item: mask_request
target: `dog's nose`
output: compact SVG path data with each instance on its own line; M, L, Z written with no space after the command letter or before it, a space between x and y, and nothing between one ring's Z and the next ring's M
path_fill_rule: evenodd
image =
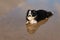
M29 18L31 15L28 15Z

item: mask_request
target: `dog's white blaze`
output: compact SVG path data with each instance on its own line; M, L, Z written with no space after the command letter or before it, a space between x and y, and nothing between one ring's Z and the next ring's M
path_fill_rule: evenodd
M28 17L30 15L32 17L31 11L29 11Z
M29 15L31 15L31 11L29 11Z

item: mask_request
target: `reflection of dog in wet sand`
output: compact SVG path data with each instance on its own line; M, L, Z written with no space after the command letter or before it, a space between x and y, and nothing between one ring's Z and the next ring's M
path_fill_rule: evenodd
M35 24L42 20L47 19L54 14L51 13L53 12L42 10L29 10L27 11L26 20L26 24L30 23L31 24Z

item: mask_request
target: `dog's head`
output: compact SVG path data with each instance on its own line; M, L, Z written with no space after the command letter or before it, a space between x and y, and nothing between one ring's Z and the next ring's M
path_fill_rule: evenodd
M30 20L30 21L34 19L37 15L36 10L28 10L27 15L28 20Z

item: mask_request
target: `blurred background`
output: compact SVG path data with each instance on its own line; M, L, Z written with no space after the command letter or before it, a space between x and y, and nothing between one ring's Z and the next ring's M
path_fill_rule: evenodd
M0 0L0 40L60 40L60 0ZM25 21L25 16L28 9L36 9L34 10L42 9L53 12L54 15L44 24L40 26L34 34L29 34L27 31L25 23L26 19Z

